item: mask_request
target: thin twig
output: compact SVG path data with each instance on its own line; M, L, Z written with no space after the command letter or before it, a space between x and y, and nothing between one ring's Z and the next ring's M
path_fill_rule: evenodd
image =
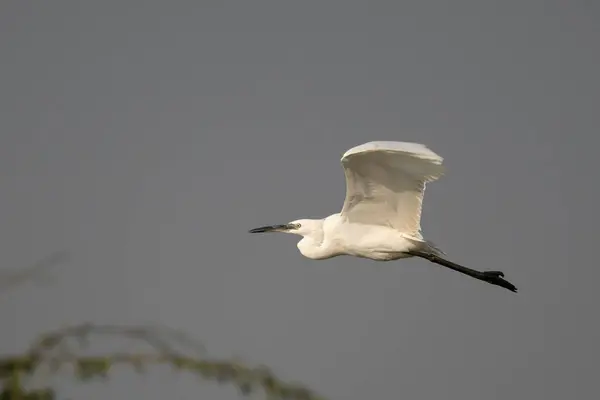
M7 271L0 271L0 292L16 287L28 281L40 280L40 278L44 278L43 273L49 268L58 264L66 262L68 259L68 253L65 251L58 251L30 266L23 269Z

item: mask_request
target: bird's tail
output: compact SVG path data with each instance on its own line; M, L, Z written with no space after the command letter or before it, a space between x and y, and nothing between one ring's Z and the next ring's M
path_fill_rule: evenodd
M426 246L425 246L427 251L437 256L444 256L447 254L433 243L434 242L429 241L425 241Z

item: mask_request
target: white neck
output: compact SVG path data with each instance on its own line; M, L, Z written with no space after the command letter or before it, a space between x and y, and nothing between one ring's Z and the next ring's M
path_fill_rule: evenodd
M303 256L311 259L320 260L330 258L338 255L325 241L318 242L312 238L307 236L298 242L297 246Z
M324 229L324 224L325 220L305 220L303 226L308 230L298 233L303 236L303 239L298 242L297 246L301 253L303 255L308 258L318 260L330 258L339 255L339 254L326 236Z

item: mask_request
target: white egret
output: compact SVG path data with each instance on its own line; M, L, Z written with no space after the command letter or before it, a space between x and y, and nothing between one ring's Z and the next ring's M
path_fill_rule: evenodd
M444 174L443 159L423 144L404 142L374 141L351 148L341 158L346 180L346 196L341 212L322 219L300 219L285 224L264 226L250 230L249 233L284 232L304 236L297 245L302 255L308 258L318 260L347 255L382 261L387 261L412 257L419 257L475 278L517 292L516 287L504 279L502 271L478 271L451 262L444 258L445 253L423 238L420 225L422 204L426 184L440 178Z

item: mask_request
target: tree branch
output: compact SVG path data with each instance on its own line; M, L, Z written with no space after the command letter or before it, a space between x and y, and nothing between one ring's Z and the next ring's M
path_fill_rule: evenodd
M140 326L134 327L83 324L66 328L43 335L25 355L0 358L0 378L4 383L5 388L16 381L20 382L25 377L31 377L37 372L43 370L55 373L65 366L72 366L76 377L82 381L99 378L107 379L111 370L118 366L128 366L141 373L148 367L158 365L168 365L177 371L191 373L205 380L234 385L245 395L261 391L267 399L305 400L324 400L305 386L284 382L266 367L251 367L237 361L208 358L203 346L180 332L165 328ZM96 335L130 338L149 346L150 350L146 352L117 352L87 356L80 354L81 350L89 346L91 337Z

